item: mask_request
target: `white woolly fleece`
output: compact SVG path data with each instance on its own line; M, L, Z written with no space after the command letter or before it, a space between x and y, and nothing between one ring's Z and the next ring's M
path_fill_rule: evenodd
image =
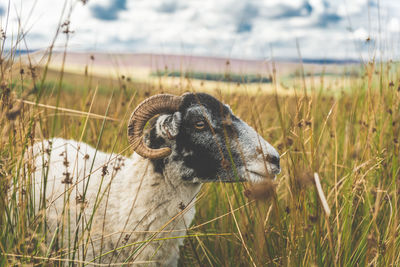
M82 220L84 227L92 222L89 245L86 254L85 261L89 261L103 253L124 245L155 239L184 236L187 228L191 223L195 215L194 204L195 198L200 189L201 185L172 177L167 177L155 172L150 161L141 157L135 153L129 158L108 154L98 151L86 144L57 138L35 144L30 151L34 157L35 170L33 180L35 187L35 205L39 208L40 194L43 190L43 173L49 166L46 190L47 209L46 213L51 234L63 221L66 228L70 224L69 233L72 241L77 230L81 237L82 229ZM183 244L184 237L166 240L141 243L129 247L115 253L110 253L101 259L102 263L115 262L122 262L126 259L137 249L139 250L129 259L137 261L155 261L148 266L177 266L179 254L179 246ZM84 239L78 239L81 245L89 235L86 230ZM87 186L85 201L81 199ZM82 260L82 250L77 252ZM81 208L83 216L78 220ZM64 227L66 236L69 230ZM93 162L92 174L89 173Z

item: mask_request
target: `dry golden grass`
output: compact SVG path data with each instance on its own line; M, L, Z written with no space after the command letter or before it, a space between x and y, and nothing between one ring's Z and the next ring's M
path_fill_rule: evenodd
M343 78L342 85L327 90L323 77L312 87L308 81L293 80L296 86L288 88L289 94L281 94L279 89L268 91L239 90L228 84L216 84L217 89L208 91L230 106L236 114L251 125L282 154L282 172L274 183L255 186L244 184L206 184L197 202L197 214L181 252L180 266L194 265L235 266L266 266L279 265L300 266L321 265L344 266L388 265L395 266L400 265L399 208L400 166L399 162L400 98L398 69L393 65L390 71L376 73L372 66L366 66L362 77L350 80ZM100 149L106 151L122 151L126 155L130 155L125 130L127 116L141 100L151 95L162 92L182 93L186 91L204 91L193 81L172 86L165 79L148 83L92 76L57 72L35 69L36 88L32 80L32 72L25 66L23 74L20 66L11 73L3 67L1 86L0 193L0 239L0 264L65 264L70 261L82 265L81 259L47 248L43 239L44 229L31 207L29 198L17 205L16 199L8 198L6 192L10 185L24 182L27 176L18 172L24 149L35 141L53 136L76 139L82 136L84 141L94 145L102 132ZM314 173L318 173L331 213L327 216L314 183ZM110 110L106 115L104 107L111 101ZM85 128L84 122L89 110L91 115ZM107 120L102 128L103 116L118 120Z

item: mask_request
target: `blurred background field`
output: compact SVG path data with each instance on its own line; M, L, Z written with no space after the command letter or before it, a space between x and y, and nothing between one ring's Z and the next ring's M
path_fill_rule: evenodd
M53 53L51 60L47 65L50 70L59 70L62 66L66 72L87 76L89 69L92 75L113 80L118 79L124 76L129 81L152 83L161 83L165 86L175 89L179 87L190 90L190 86L207 91L224 90L243 91L253 94L257 92L271 93L275 91L272 81L273 67L276 71L275 76L279 79L276 84L280 94L293 94L289 89L300 84L299 80L305 81L309 87L316 87L322 76L328 91L334 86L343 89L346 81L353 80L361 75L361 68L354 60L344 61L311 60L304 64L301 59L293 60L249 60L187 55L157 54L128 54L69 52L64 59L62 52ZM32 62L36 65L42 66L48 62L48 57L42 52L36 52L22 58L22 62Z
M19 190L17 185L29 182L29 173L20 173L26 148L35 142L49 137L60 137L84 141L104 151L130 155L126 133L127 119L137 104L147 97L159 93L207 92L230 105L234 113L253 127L281 153L282 171L273 184L205 184L197 198L195 222L189 226L184 245L180 250L179 266L400 266L400 171L399 148L400 124L400 69L397 61L373 55L365 60L310 61L306 59L284 60L270 57L266 60L249 60L226 57L141 53L83 52L69 51L67 41L64 49L54 49L51 43L48 49L20 55L19 47L24 42L18 41L13 49L2 48L0 66L0 266L82 265L86 263L72 252L47 246L45 240L45 225L40 214L35 213L29 193L20 191L9 198L10 190ZM323 209L314 181L314 173L318 173L331 213ZM55 35L70 36L68 32Z

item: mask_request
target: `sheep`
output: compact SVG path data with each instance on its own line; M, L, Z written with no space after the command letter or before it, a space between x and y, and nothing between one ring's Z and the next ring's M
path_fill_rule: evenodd
M279 153L251 127L235 115L229 107L208 94L202 93L186 93L180 96L165 94L156 95L145 100L133 111L128 126L128 137L134 152L131 157L124 157L120 155L103 153L86 144L71 140L55 138L37 143L30 149L34 164L33 181L35 185L35 207L45 212L48 230L47 239L51 240L55 232L64 236L64 248L67 236L82 248L75 252L78 258L90 261L106 263L115 262L148 262L150 266L176 266L179 258L179 248L183 243L183 238L195 215L194 201L203 183L210 182L256 182L274 178L280 172Z

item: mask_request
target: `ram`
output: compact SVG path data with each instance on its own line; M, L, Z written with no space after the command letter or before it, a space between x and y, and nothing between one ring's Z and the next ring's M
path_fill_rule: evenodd
M233 114L230 108L208 94L200 93L187 93L180 96L164 94L156 95L145 100L133 111L128 126L128 138L135 153L130 157L100 152L86 144L57 138L36 143L30 150L34 165L35 205L46 217L49 245L59 247L74 247L80 249L68 252L76 258L103 263L118 262L147 261L156 266L176 266L179 258L179 246L183 244L183 238L194 217L194 202L203 182L237 182L246 181L257 182L267 179L272 179L280 172L279 153L252 128Z

